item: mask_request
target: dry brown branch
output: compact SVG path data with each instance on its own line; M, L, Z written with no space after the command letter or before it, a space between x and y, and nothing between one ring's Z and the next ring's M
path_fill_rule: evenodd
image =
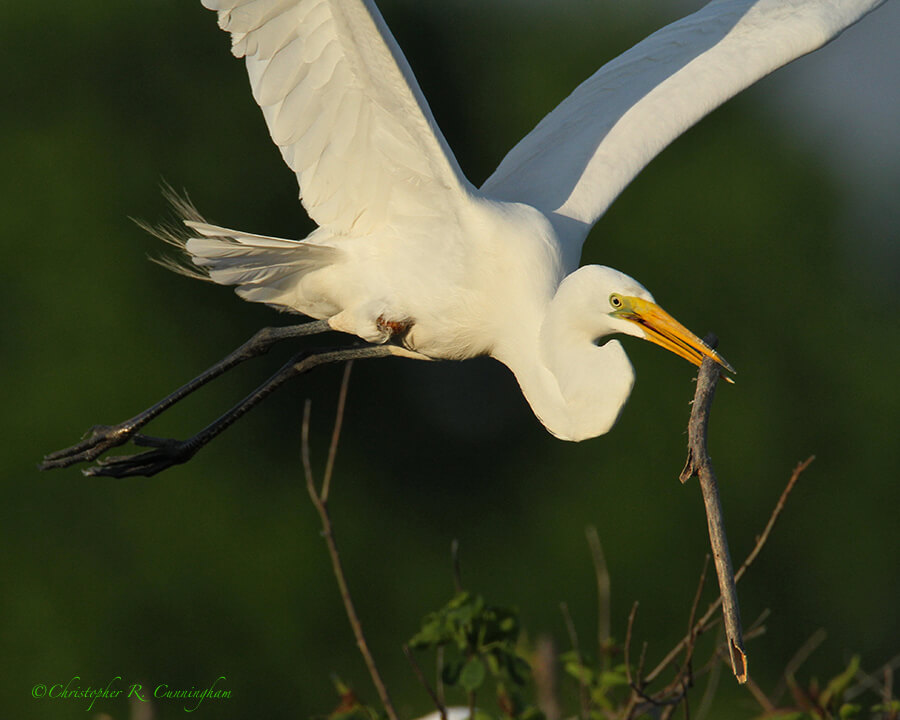
M309 434L311 403L308 399L305 405L301 434L301 454L307 490L311 500L319 515L322 526L322 535L326 543L342 601L359 649L389 720L399 720L369 648L347 584L327 507L330 476L333 466L333 458L330 456L326 472L326 479L321 490L316 489L310 458ZM349 370L345 370L338 407L338 412L332 437L331 448L336 452L337 438L342 420L349 376Z
M787 498L800 476L811 464L816 457L812 455L796 466L773 511L762 533L758 536L754 547L735 574L735 582L739 581L748 568L755 560L766 541L774 525L784 508Z
M453 539L451 543L451 553L452 573L454 585L454 589L457 594L461 593L463 589L461 574L461 568L459 542L458 539Z
M704 563L691 608L688 625L688 632L689 640L686 646L684 668L690 672L691 663L693 655L695 642L699 633L694 631L694 627L696 615L703 587L705 583L710 557L707 553L705 557Z
M537 701L537 705L547 720L560 720L562 713L558 697L557 656L557 651L552 637L545 635L538 637L534 654L532 673L534 680Z
M323 502L327 504L337 450L342 428L350 375L354 361L350 360L345 363L338 399L336 413L323 481L320 496Z
M885 665L883 672L884 680L882 691L882 701L885 708L885 714L887 715L889 711L886 709L890 707L893 700L893 668L889 665ZM892 713L895 719L898 713Z
M415 675L435 705L440 716L441 720L447 720L447 715L446 708L428 682L422 670L408 645L404 643L402 647L404 653L408 660Z
M857 674L857 682L844 693L844 698L849 701L867 691L874 691L881 695L883 704L889 704L893 699L893 677L894 671L900 668L900 655L896 655L880 668L883 680L860 669Z
M771 530L783 509L789 495L803 471L808 467L815 457L810 457L795 468L773 511L763 531L757 538L755 545L735 575L735 582L739 581L749 567L759 554L767 540ZM690 639L689 633L670 651L644 679L646 683L652 682L666 667L674 661ZM700 633L708 629L711 625L711 621L721 604L721 596L711 603L704 614L694 625L693 632Z
M564 620L578 667L584 667L583 657L580 650L577 632L566 602L561 602L560 607ZM579 674L578 680L579 684L580 716L583 720L588 720L590 716L590 700L589 691L583 677Z
M768 697L752 678L748 678L745 684L746 687L754 697L766 715L772 713L777 709L775 705Z
M639 603L635 601L629 614L627 624L624 648L624 655L626 678L630 687L636 684L631 672L630 651L633 633L634 624ZM638 683L641 679L641 668L638 668Z
M800 646L788 662L777 686L773 694L774 700L777 703L788 688L789 681L793 679L797 671L806 661L819 646L823 643L827 636L827 632L823 628L819 628Z
M601 658L605 657L608 650L611 628L610 610L611 606L611 584L608 568L597 531L594 526L589 526L586 530L586 535L592 558L597 586L598 636L598 650Z
M688 431L688 458L679 479L683 483L696 474L700 483L707 516L710 540L719 583L726 633L733 672L739 683L747 682L747 658L743 646L741 623L734 576L727 540L715 472L709 455L707 443L707 430L710 411L720 373L720 366L708 357L700 367ZM715 348L715 337L707 337L708 344Z
M721 677L723 664L716 659L714 657L709 669L709 676L706 687L700 701L696 715L699 720L704 720L709 714L718 686Z
M624 661L626 677L628 684L633 690L623 710L622 717L627 718L631 718L640 696L635 689L637 685L631 670L631 645L632 641L634 625L639 604L636 600L632 606L631 610L628 617L624 647ZM644 642L643 649L636 674L639 682L641 681L644 652L647 648Z

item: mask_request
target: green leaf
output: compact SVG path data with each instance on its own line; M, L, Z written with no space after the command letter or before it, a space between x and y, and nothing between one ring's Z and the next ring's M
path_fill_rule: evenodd
M459 675L459 683L462 688L468 692L473 692L480 688L484 681L486 676L486 668L484 662L479 658L475 657L466 662Z
M594 672L589 668L576 662L569 662L564 665L564 671L581 683L585 685L590 685L594 682L595 676Z
M523 686L527 683L530 676L531 667L527 660L516 654L509 654L507 657L507 672L509 677L516 685Z
M441 644L444 640L440 624L436 622L428 622L427 624L423 624L422 628L409 640L409 646L414 649L427 649L435 646Z
M450 685L457 685L463 665L458 660L453 662L445 662L442 671L442 678L445 684Z
M847 668L841 673L830 680L820 697L821 706L827 706L833 699L838 700L855 677L858 672L860 664L860 656L856 655L851 660Z
M614 687L628 684L628 680L624 672L612 671L603 671L600 676L600 684L604 687Z
M895 714L900 713L900 700L892 700L888 703L884 704L879 704L872 706L871 711L874 713L879 712L887 714Z
M862 706L855 704L845 703L840 707L839 714L840 720L853 720L859 716L862 710Z

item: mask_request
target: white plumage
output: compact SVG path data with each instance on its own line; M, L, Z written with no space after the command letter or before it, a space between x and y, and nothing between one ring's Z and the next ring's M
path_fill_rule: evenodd
M699 11L659 31L598 70L518 143L479 190L469 184L443 137L404 57L372 0L202 0L231 35L233 54L245 58L254 99L262 108L271 136L298 180L302 203L319 228L303 241L280 239L220 228L195 219L186 222L196 235L185 243L193 262L218 283L235 286L240 296L327 320L331 327L375 343L398 342L416 357L461 359L488 353L510 367L538 418L558 437L577 441L609 431L631 391L634 371L618 341L597 342L616 331L650 340L698 364L705 355L727 363L663 311L639 283L617 271L599 266L578 267L582 244L591 226L635 175L674 138L721 103L776 68L824 44L885 0L716 0Z

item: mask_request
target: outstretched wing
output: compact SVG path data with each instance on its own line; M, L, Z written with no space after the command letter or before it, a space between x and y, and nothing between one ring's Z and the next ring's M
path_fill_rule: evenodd
M254 98L262 108L270 133L290 168L297 174L303 206L315 222L339 234L366 234L398 216L445 212L449 203L468 194L470 186L436 124L410 68L372 0L202 0L205 7L218 11L219 25L232 35L232 53L245 58Z
M694 14L661 29L604 66L583 83L508 153L482 187L484 193L500 199L529 203L546 213L564 241L566 254L577 259L588 231L621 191L666 145L717 106L775 69L825 44L885 0L715 0Z

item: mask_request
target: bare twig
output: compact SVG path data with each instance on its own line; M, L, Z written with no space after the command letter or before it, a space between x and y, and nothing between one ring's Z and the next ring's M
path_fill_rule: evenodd
M776 709L775 705L768 697L765 693L752 678L748 678L746 684L747 689L749 690L761 707L766 715L773 713Z
M718 686L721 675L723 664L714 656L709 669L709 677L697 710L696 717L700 720L704 720L709 714Z
M680 478L683 483L696 473L700 483L706 511L711 545L719 582L727 638L733 673L740 684L747 681L747 658L743 646L741 624L733 570L725 530L716 478L707 447L707 428L711 406L720 372L720 366L708 357L700 367L688 431L689 436L688 457ZM715 348L715 336L707 336L707 342Z
M640 700L646 699L643 690L643 667L648 643L643 643L635 674L631 669L631 647L636 616L639 605L638 601L634 601L628 617L624 647L624 659L626 679L632 691L623 711L620 716L627 719L632 718Z
M774 525L784 508L787 499L789 495L800 476L811 464L816 456L812 455L796 466L771 515L764 529L758 538L754 547L735 574L735 582L739 581L748 568L755 560L766 541Z
M739 581L743 575L758 555L768 538L771 530L784 507L787 497L795 485L800 475L814 459L811 457L797 466L780 497L763 531L757 538L756 543L739 570L735 575L735 582ZM690 639L690 635L686 635L657 665L644 679L646 683L652 682L668 665L674 661ZM710 628L711 620L720 607L722 600L720 596L709 605L705 613L695 624L693 630L696 634Z
M611 584L608 568L597 531L594 526L590 526L585 530L593 562L597 586L598 636L598 648L601 659L605 660L608 656L608 648L611 629L610 610Z
M710 557L707 553L705 557L704 563L689 615L688 634L689 639L685 651L685 657L684 668L690 672L692 661L695 641L699 633L694 630L694 625L698 606L703 587L705 583Z
M566 602L561 602L560 606L566 626L573 652L575 655L577 663L580 669L584 667L583 657L581 653L575 626ZM579 693L581 716L582 720L588 720L590 716L590 698L588 688L584 680L582 673L579 673L578 679L579 685Z
M624 648L624 655L626 678L630 686L635 686L635 681L631 673L630 652L634 624L639 603L635 601L632 606L631 610L628 617ZM637 682L641 682L641 670L639 667L637 675Z
M638 675L641 676L643 675L643 669L645 662L648 646L648 642L644 641L642 645L637 666ZM641 681L643 685L643 680L641 680Z
M884 669L883 669L884 681L882 693L882 702L885 708L885 714L891 711L889 709L893 701L893 668L889 665L885 665ZM896 718L897 714L895 710L892 717Z
M407 644L403 644L402 649L410 664L415 675L437 708L441 720L447 720L447 714L445 706L436 693L431 687L421 668L416 660L412 651Z
M537 699L537 705L547 720L559 720L562 715L558 694L557 661L557 653L552 636L540 636L537 640L532 671Z
M461 574L460 551L459 544L459 540L454 538L451 542L451 553L452 573L454 585L454 590L458 595L463 589Z
M327 486L323 486L322 491L317 491L311 467L309 447L309 431L311 403L307 400L305 406L301 434L301 453L306 485L310 498L320 517L322 528L322 535L326 543L342 601L359 649L389 720L399 720L364 636L363 629L352 600L340 558L333 528L327 508ZM349 372L345 371L341 394L342 398L346 398L346 387L349 377ZM338 417L335 424L338 429L343 413L344 404L343 400L339 402ZM337 440L333 433L331 447L336 448Z
M844 696L845 700L849 701L869 690L873 690L882 695L883 704L889 704L893 698L893 672L900 667L900 655L896 655L884 664L880 669L883 676L883 681L869 674L862 670L858 671L856 683L845 691Z
M779 702L781 697L787 689L789 683L793 678L796 672L825 640L828 635L824 628L819 628L803 643L794 654L787 664L783 673L782 677L773 694L775 703Z
M436 668L436 682L437 686L436 691L438 701L441 706L446 706L443 678L444 660L444 646L439 646L436 651L435 670Z
M345 363L338 399L335 419L320 496L323 502L327 503L339 439L341 433L346 404L346 401L350 375L354 361L350 360Z

